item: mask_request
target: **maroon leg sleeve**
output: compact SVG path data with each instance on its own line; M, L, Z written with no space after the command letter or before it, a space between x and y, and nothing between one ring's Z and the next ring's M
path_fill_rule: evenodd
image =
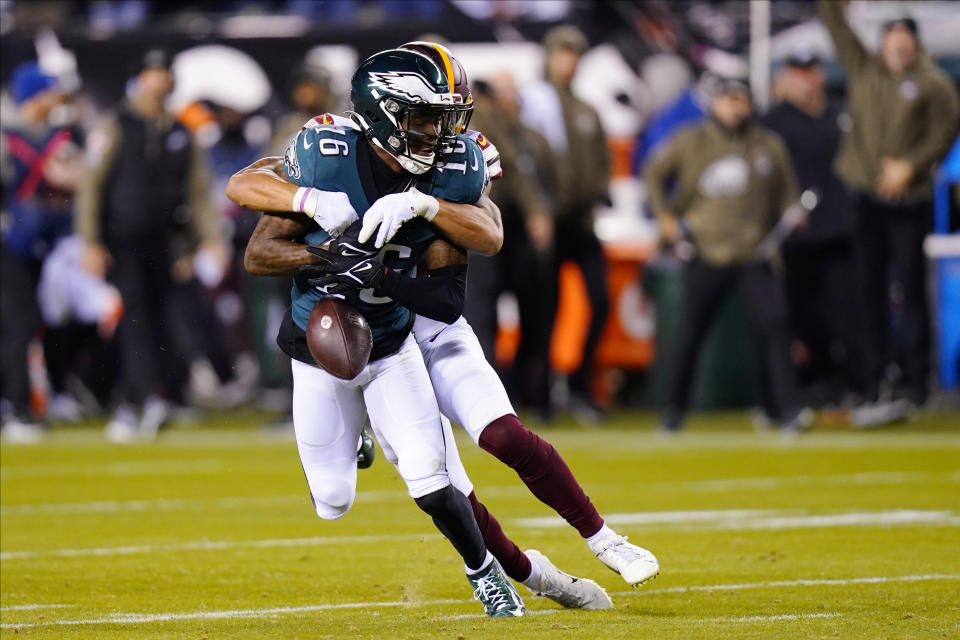
M531 572L531 563L527 557L512 540L507 537L496 519L477 498L475 492L471 492L469 498L476 521L483 536L484 543L493 556L498 560L509 577L517 581L521 582L529 577Z
M480 446L516 471L520 478L538 499L552 508L585 538L597 533L603 527L603 520L576 480L566 463L553 446L529 430L513 415L506 415L491 422L482 432L479 439Z

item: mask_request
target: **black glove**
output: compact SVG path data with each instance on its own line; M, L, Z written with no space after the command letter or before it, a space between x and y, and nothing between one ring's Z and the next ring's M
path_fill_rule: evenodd
M326 263L301 266L295 277L295 282L301 291L318 288L328 295L342 294L347 291L368 288L375 288L382 282L386 272L386 267L372 256L375 252L351 244L334 242L327 248L308 246L307 251L323 259Z

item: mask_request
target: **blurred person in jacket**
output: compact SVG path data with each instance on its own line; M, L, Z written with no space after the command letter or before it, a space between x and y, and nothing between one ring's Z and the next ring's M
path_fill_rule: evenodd
M67 98L55 77L44 72L35 60L17 66L11 77L10 90L18 109L12 122L5 122L2 133L3 208L5 218L0 245L0 371L0 394L9 404L10 410L3 420L2 433L5 440L25 442L34 441L43 435L43 428L30 411L30 380L28 372L28 348L31 341L41 333L43 323L37 299L37 289L44 259L59 239L70 233L73 208L73 196L82 168L79 133L71 128L51 124L52 117Z
M730 78L718 82L710 107L710 117L705 123L683 130L661 148L647 166L645 174L651 208L658 219L662 243L670 245L686 239L694 245L697 255L683 266L679 329L670 358L667 398L660 429L671 433L683 427L688 409L689 395L699 349L720 305L730 293L737 292L747 307L760 397L767 419L789 431L802 428L807 417L798 408L794 384L794 372L789 353L789 328L784 288L767 255L757 255L762 242L786 209L799 199L789 154L780 138L754 121L750 88L744 79Z
M210 170L205 157L188 130L167 113L164 101L174 87L169 57L163 50L147 51L129 92L129 98L106 114L99 126L90 134L87 144L87 169L78 192L76 230L86 241L84 265L92 274L106 274L122 295L125 312L117 329L123 400L107 426L106 435L117 442L153 436L169 416L169 400L179 401L187 375L187 363L179 355L171 325L169 302L177 259L196 250L219 257L224 254L210 197Z
M276 121L273 137L269 146L272 155L283 155L292 137L298 134L304 123L313 117L324 113L337 111L339 107L338 97L331 87L331 75L328 69L308 59L301 62L294 70L291 76L291 90L289 96L291 110Z
M935 165L945 156L960 125L960 109L956 88L923 49L915 20L905 17L885 23L880 52L869 53L844 18L845 1L820 2L820 15L833 40L839 58L846 71L851 129L842 140L835 166L840 177L853 193L857 216L856 241L863 298L868 400L877 398L891 359L900 362L907 401L920 406L928 399L931 349L923 239L932 229L932 179ZM892 300L900 300L902 318L894 341L890 310Z
M551 290L555 308L558 297L559 268L564 261L573 261L583 273L591 310L591 315L580 366L569 376L570 406L576 418L594 422L602 417L590 391L595 353L605 326L610 304L606 278L607 268L602 246L593 229L595 206L609 203L610 157L597 111L572 94L571 85L580 58L588 47L587 39L577 27L562 25L548 31L543 42L546 52L545 81L527 86L522 94L522 117L526 125L544 134L552 149L556 174L553 279Z
M776 75L774 92L780 101L762 117L763 124L779 135L786 143L801 190L811 189L819 195L819 202L804 228L797 230L784 244L782 253L785 269L785 281L792 328L798 342L794 352L811 385L817 387L823 401L840 403L844 390L865 394L866 388L856 318L858 314L852 250L853 216L846 190L832 169L842 133L841 125L848 116L827 100L825 76L819 60L809 47L799 45Z

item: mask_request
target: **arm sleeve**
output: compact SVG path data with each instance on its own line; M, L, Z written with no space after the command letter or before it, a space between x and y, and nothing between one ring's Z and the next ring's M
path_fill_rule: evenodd
M85 169L78 186L76 196L75 231L89 243L102 243L101 227L103 190L113 165L116 151L120 143L120 129L117 119L107 116L87 138L85 152Z
M449 324L455 322L462 313L465 293L467 267L466 263L430 270L428 277L410 278L389 269L383 280L377 288L377 292L387 295L400 304L420 315Z
M217 213L213 205L210 190L210 186L213 182L211 169L205 153L194 141L191 145L190 167L187 188L187 201L189 206L191 226L195 234L201 241L212 242L220 241L220 237Z
M676 173L680 165L680 145L681 141L680 137L675 138L661 145L658 152L648 163L644 173L650 207L653 213L658 216L671 210L666 193L666 184L669 178ZM683 212L673 212L679 215Z
M846 3L835 0L819 0L819 13L822 22L829 32L835 47L839 59L850 75L856 73L866 62L869 56L861 41L852 29L846 19L845 14Z
M925 134L905 156L914 168L917 177L926 175L933 164L941 160L949 150L956 136L960 120L960 106L956 90L948 80L935 84L935 89L930 96L930 103L925 122L929 125L924 127Z

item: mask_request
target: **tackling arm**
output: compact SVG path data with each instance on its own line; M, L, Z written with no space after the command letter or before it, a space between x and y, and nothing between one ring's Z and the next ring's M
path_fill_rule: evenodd
M440 207L432 222L452 242L467 249L476 251L484 255L496 255L503 245L503 230L500 210L494 202L485 194L475 205L459 204L438 200Z
M462 313L466 286L466 269L467 257L464 251L442 239L433 242L427 250L422 264L427 270L427 275L416 278L411 278L389 270L378 287L378 292L382 292L417 314L449 324L455 322Z
M485 195L474 205L454 203L437 199L439 207L432 221L451 241L467 249L476 251L486 255L493 255L500 251L503 241L503 231L499 208ZM228 182L225 194L238 205L255 210L271 212L287 212L293 210L292 203L299 187L287 180L284 174L282 158L274 156L261 159L233 175ZM397 197L403 194L390 194Z
M298 189L297 185L290 182L283 177L283 158L279 156L271 156L260 159L231 176L226 187L226 196L237 204L250 209L271 212L284 212L291 211L291 204Z
M244 257L244 265L247 271L254 275L281 276L293 276L300 266L323 263L320 258L309 253L301 240L309 230L310 222L298 215L289 213L285 215L266 214L261 217L248 243Z

